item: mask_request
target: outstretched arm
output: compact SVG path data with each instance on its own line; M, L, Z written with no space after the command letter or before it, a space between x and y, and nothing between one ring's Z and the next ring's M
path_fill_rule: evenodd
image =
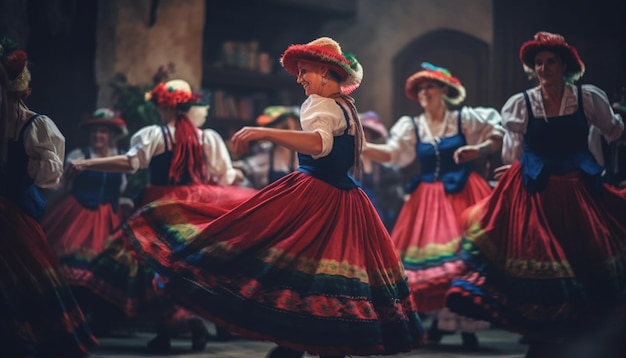
M388 145L384 144L378 144L366 142L361 153L364 157L380 163L386 163L391 161L392 159L391 149Z
M71 180L79 173L87 169L92 170L110 172L132 172L133 170L128 155L117 155L107 157L78 160L74 160L69 162L64 174L67 180Z
M241 154L249 151L249 145L251 141L267 140L288 148L299 153L310 155L319 155L322 151L322 140L321 135L317 132L310 132L295 130L285 130L272 128L258 127L244 127L232 136L231 140L235 154Z

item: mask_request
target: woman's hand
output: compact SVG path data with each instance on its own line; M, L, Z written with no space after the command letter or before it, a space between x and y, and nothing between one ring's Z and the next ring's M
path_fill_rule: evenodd
M458 148L454 153L453 158L456 164L459 164L471 161L479 158L481 154L480 149L477 145L468 145Z
M64 178L67 182L71 182L77 175L87 169L89 165L89 160L83 159L71 160L64 171Z
M495 180L499 180L507 171L511 166L510 164L508 165L504 165L494 169L494 171L493 175Z
M231 145L232 149L236 155L240 155L248 152L250 148L250 142L256 141L262 139L262 134L263 130L259 127L252 127L246 126L241 129L234 134L231 138Z

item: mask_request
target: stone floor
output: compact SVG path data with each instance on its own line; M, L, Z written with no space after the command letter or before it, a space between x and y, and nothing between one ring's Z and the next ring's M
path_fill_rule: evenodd
M480 346L478 350L469 352L462 349L460 335L446 335L438 346L426 347L407 353L395 355L398 357L462 358L479 357L523 358L527 348L527 346L519 344L519 336L499 329L491 329L479 332ZM227 342L209 342L204 352L191 352L189 338L181 337L173 340L171 353L167 355L160 355L156 357L179 358L195 358L199 357L220 358L264 358L267 352L274 347L273 343L239 339ZM150 333L135 333L128 337L108 338L100 338L100 344L90 358L129 358L155 356L145 351L146 342L151 339L154 335ZM210 331L214 328L209 326Z

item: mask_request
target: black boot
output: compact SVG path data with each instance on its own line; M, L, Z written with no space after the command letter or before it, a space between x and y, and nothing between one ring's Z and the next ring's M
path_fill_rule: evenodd
M299 351L293 350L289 348L278 346L270 351L266 357L267 358L301 358L305 355L303 351Z
M191 350L195 352L198 351L203 351L206 347L207 343L210 339L210 335L203 321L200 318L190 319L189 325L191 330L191 339L192 345Z
M234 335L227 329L216 325L216 335L215 340L220 342L224 342L233 340L238 338Z
M478 341L477 337L475 333L461 332L462 338L462 345L464 349L471 350L476 350L478 347Z
M171 350L171 344L170 340L171 338L171 334L168 326L164 324L157 327L157 333L156 337L151 340L147 343L147 348L150 353L161 354L168 354Z
M439 344L443 336L443 331L439 330L438 325L438 319L433 319L430 327L427 332L427 340L429 344Z

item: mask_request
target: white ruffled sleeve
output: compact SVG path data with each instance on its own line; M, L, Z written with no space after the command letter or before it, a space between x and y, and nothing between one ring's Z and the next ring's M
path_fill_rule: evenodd
M236 171L233 167L229 151L223 139L215 130L209 129L203 129L203 146L209 178L211 182L221 185L228 185L233 184L236 178Z
M326 156L331 152L334 141L334 136L342 134L346 128L346 121L342 110L334 99L322 97L318 95L311 95L302 103L300 114L300 120L303 131L315 132L319 133L322 139L322 150L320 154L312 157L315 159Z
M156 125L151 125L140 129L131 137L130 144L130 148L126 154L129 158L132 169L132 172L136 172L139 168L147 168L153 156L164 151L164 144L161 126Z
M623 120L619 114L615 113L604 91L593 85L582 85L583 109L586 117L590 125L590 129L588 137L588 145L589 149L598 163L604 167L605 165L604 155L601 138L604 137L609 144L620 138L624 129L624 125Z
M518 160L522 153L523 137L526 131L528 119L527 106L522 92L509 98L501 110L502 122L505 132L502 148L502 159L504 164L511 164Z
M41 188L55 188L60 185L64 167L65 145L65 138L51 119L44 115L39 115L26 130L24 134L24 142L25 150L29 158L27 170L29 176L34 179L34 184Z
M416 153L415 149L417 142L415 130L415 126L413 123L413 117L407 116L403 116L391 127L389 136L386 143L390 150L391 158L390 162L401 168L405 167L413 162L416 157Z
M494 136L498 136L502 137L504 134L504 130L501 125L502 118L499 112L493 108L483 107L463 107L461 110L461 129L468 145L472 145L479 144Z

